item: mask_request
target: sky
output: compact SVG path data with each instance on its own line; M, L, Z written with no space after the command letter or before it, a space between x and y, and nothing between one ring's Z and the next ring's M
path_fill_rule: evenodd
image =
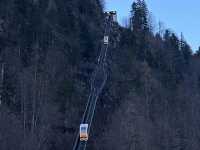
M191 1L185 0L146 0L147 5L149 10L153 15L153 19L155 23L159 21L163 22L165 28L168 28L175 32L178 36L180 36L182 32L187 42L190 44L193 51L197 50L200 45L200 10L199 8L200 4L200 0L189 0ZM105 10L117 10L118 14L118 20L120 24L124 24L126 18L130 16L130 12L131 6L134 0L105 0Z

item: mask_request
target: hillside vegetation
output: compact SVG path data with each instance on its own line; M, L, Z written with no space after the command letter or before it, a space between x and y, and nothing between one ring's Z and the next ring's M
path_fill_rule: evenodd
M99 54L104 28L103 1L95 0L21 0L0 0L0 7L0 123L0 150L71 150L88 97L90 91L89 82ZM184 37L179 38L175 33L167 29L154 33L149 18L149 12L145 2L141 0L137 0L132 6L130 26L126 28L116 25L112 32L108 58L108 68L109 76L105 87L98 102L87 149L92 150L198 150L200 146L200 101L200 49L194 54Z

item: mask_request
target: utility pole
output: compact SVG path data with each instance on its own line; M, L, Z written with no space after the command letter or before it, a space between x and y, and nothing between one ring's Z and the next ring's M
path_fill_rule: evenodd
M3 88L4 80L5 68L5 64L2 59L1 57L0 64L1 65L0 68L1 66L0 71L0 107L2 105L3 99L2 100L3 96Z

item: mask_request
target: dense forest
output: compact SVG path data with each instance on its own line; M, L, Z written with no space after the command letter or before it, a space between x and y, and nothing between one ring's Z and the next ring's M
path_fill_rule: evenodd
M82 115L84 111L89 91L89 81L97 61L104 29L103 23L104 19L104 2L99 0L62 0L0 0L0 7L0 150L70 150L76 137ZM87 149L92 150L199 150L200 144L200 71L200 48L194 54L183 35L179 37L169 29L161 29L157 32L153 32L148 8L144 0L133 1L129 26L125 27L116 25L112 32L111 44L109 45L108 66L109 77L98 102Z

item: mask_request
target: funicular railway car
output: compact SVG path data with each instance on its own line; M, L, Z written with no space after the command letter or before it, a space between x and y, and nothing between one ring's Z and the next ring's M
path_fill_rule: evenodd
M80 141L88 141L88 124L81 124L80 127Z
M109 42L109 36L104 36L104 44L108 44Z

